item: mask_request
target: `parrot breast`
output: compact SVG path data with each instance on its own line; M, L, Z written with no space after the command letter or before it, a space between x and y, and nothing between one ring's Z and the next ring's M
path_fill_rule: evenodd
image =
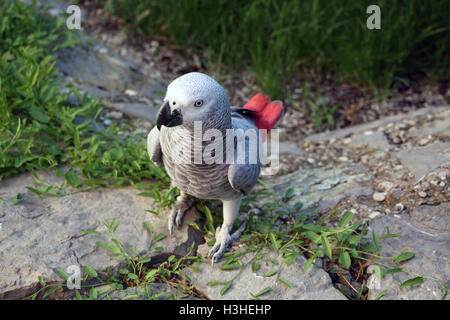
M181 127L168 128L163 126L161 129L161 147L163 155L162 159L167 172L173 184L181 190L192 196L202 199L224 200L237 198L241 195L231 187L227 176L229 164L223 163L215 163L211 164L199 163L194 163L194 156L193 139L189 132ZM184 153L185 161L180 161L180 152Z

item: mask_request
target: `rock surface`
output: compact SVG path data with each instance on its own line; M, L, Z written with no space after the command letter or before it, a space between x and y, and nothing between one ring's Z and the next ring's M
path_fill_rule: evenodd
M86 92L90 95L98 98L106 107L123 112L132 117L137 117L151 121L155 121L157 112L162 100L162 96L154 93L159 93L164 90L165 86L146 77L140 72L139 67L129 60L119 55L110 52L107 47L97 42L91 43L86 41L76 47L57 50L58 59L57 66L59 69L59 74L63 76L62 86L72 82L79 88L82 93Z
M387 228L392 232L398 232L402 238L384 239L380 242L382 256L396 256L405 247L416 255L413 259L403 262L401 267L425 278L424 282L419 285L400 289L399 286L412 275L405 273L398 273L382 278L381 289L371 292L368 298L375 298L377 294L387 290L382 299L440 299L442 295L442 287L436 281L426 278L431 276L449 287L449 235L450 165L449 161L450 151L450 106L423 109L404 115L395 116L357 126L311 136L300 146L305 152L289 159L285 162L281 161L282 168L288 166L280 175L263 177L264 181L281 197L292 187L295 196L288 203L302 202L303 206L301 212L318 212L333 208L343 211L351 211L362 221L366 222L370 229L382 236ZM264 197L258 201L264 202Z
M197 298L187 295L176 289L164 283L153 283L147 286L149 291L150 297L146 295L144 289L135 287L126 289L123 291L115 291L107 295L112 299L115 300L147 300L151 299L164 300L180 299L191 300L198 300Z
M255 295L270 286L273 290L259 297L260 299L289 300L346 300L345 296L333 287L329 275L321 269L314 266L309 269L308 272L304 272L303 267L307 260L303 256L299 256L293 264L287 266L278 255L278 254L272 251L266 251L262 259L258 261L260 268L256 273L252 272L251 264L247 265L250 260L257 254L249 253L240 259L245 266L244 271L234 279L230 288L222 296L220 292L224 286L210 286L206 284L210 281L218 280L222 282L227 282L236 276L240 271L240 269L226 271L219 269L220 265L224 264L224 260L213 266L208 262L200 262L193 265L199 269L195 271L191 268L185 269L186 274L191 278L197 289L201 291L210 299L214 299L247 300L252 298L251 293ZM272 271L279 271L279 278L286 280L292 284L291 288L277 280L277 275L266 277L262 276ZM270 259L279 264L275 265Z
M3 199L10 201L19 191L25 199L16 205L6 201L0 201L0 220L1 224L0 235L0 293L31 285L37 281L39 274L49 280L58 281L62 280L54 271L59 268L65 270L69 265L90 266L98 270L117 265L118 261L113 259L113 255L106 249L95 246L97 241L108 242L107 236L83 233L79 229L90 229L102 232L107 232L104 221L109 223L116 217L120 224L115 235L127 250L134 248L143 253L148 250L151 238L143 223L148 222L154 229L156 233L168 234L167 225L167 214L161 219L145 210L156 209L150 198L138 196L139 191L130 187L113 189L100 189L96 191L72 193L64 196L40 199L26 189L26 186L36 187L31 174L24 174L19 176L7 179L0 183L0 194ZM153 254L155 263L170 254L186 255L192 242L200 243L204 240L193 228L186 225L190 221L195 221L198 217L192 209L184 219L185 223L181 229L176 231L172 237L167 237L156 244L164 248L163 253ZM49 172L38 172L39 178L49 184L60 185L62 181Z
M436 168L450 165L450 142L442 143L440 141L421 147L423 146L414 147L408 150L403 150L399 151L395 154L415 177L415 183L421 180L427 173Z
M396 255L407 245L407 251L415 253L415 258L402 264L400 267L424 276L441 279L446 286L450 287L450 201L436 206L423 205L414 209L410 216L385 216L372 222L369 226L379 234L383 234L388 226L391 233L399 233L402 237L396 238L384 239L380 241L381 249L380 256L391 256ZM423 283L412 288L399 288L400 284L414 276L403 273L398 273L387 275L381 280L379 289L375 290L374 296L382 291L388 290L382 299L442 299L442 289L436 281L425 279Z
M138 71L138 67L128 60L122 57L109 52L108 49L100 44L91 45L86 43L83 43L73 48L67 48L61 49L57 52L58 60L56 65L60 72L77 80L86 84L102 88L112 92L123 92L127 89L133 89L141 86L143 79L143 75Z
M310 209L318 211L333 207L335 205L344 198L353 197L370 194L371 190L368 186L371 178L367 170L363 165L355 163L347 163L336 166L329 166L308 170L299 169L292 173L286 175L273 177L264 177L264 180L270 185L280 198L283 197L288 189L293 188L295 196L290 201L291 205L300 200L303 205L304 211ZM259 191L258 186L254 190Z

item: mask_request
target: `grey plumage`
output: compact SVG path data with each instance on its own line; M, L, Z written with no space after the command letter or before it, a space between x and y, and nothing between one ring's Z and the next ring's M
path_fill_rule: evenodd
M216 232L216 244L210 252L214 261L218 260L226 248L236 237L230 237L229 233L239 210L242 197L252 189L258 178L260 170L260 163L257 155L248 152L250 146L248 138L239 134L227 145L226 136L232 128L235 132L239 129L246 131L250 129L254 130L259 145L260 141L259 133L252 120L251 114L247 114L240 108L230 107L228 98L222 87L213 79L206 75L199 73L189 73L173 81L169 86L158 119L160 126L160 131L156 126L151 130L147 139L147 147L150 158L155 164L164 164L173 185L180 189L181 195L174 204L169 221L169 229L171 233L175 219L179 225L183 215L187 208L187 194L201 199L223 200L224 208L224 223ZM222 139L213 139L209 142L201 144L201 150L194 148L194 138L202 139L196 136L195 121L201 121L202 134L209 129L213 129L222 135ZM204 158L198 163L194 162L196 153L201 152L202 156L211 149L213 157L220 158L218 151L223 150L223 161L233 151L233 163L207 163ZM244 161L237 164L238 156L243 154L238 152L237 145L245 140L245 148ZM171 126L175 122L167 117L174 114L181 114L182 125ZM250 164L253 156L256 156L256 163ZM186 161L179 161L183 156Z
M148 136L147 137L147 150L150 158L152 162L159 166L162 165L162 153L161 146L159 140L160 133L155 126L150 132Z

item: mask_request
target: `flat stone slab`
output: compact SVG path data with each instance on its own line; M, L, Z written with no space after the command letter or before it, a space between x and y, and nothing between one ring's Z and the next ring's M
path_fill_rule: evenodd
M309 136L305 138L305 141L315 141L334 138L340 138L353 135L358 135L364 132L376 130L381 127L385 126L390 123L396 123L401 121L405 119L412 119L421 116L425 115L431 112L444 112L448 114L449 106L435 106L418 109L407 114L401 114L385 117L385 118L370 122L341 129L330 132L329 131ZM448 127L448 122L446 122L446 127Z
M60 49L57 53L58 58L56 66L61 72L86 84L102 88L114 92L123 92L127 89L139 89L143 84L143 76L139 71L137 66L130 61L120 56L110 53L106 47L98 43L92 44L83 43L75 47Z
M222 296L220 293L224 285L210 286L206 284L210 281L218 280L222 282L226 282L232 279L241 269L237 269L228 271L219 269L226 261L222 260L212 266L208 260L205 262L198 262L193 266L200 269L196 271L191 267L183 270L191 279L195 287L209 298L216 300L230 299L231 300L244 300L253 299L251 294L257 294L267 287L271 286L273 290L257 298L261 299L288 300L346 300L345 296L333 286L329 275L321 269L313 266L306 273L303 268L306 260L303 256L299 256L294 263L288 266L284 263L279 255L273 251L265 251L263 258L258 261L260 268L256 273L252 273L251 263L248 263L256 253L248 253L240 258L245 267L241 274L234 279L230 288ZM293 285L291 288L277 280L277 274L270 277L263 277L264 274L280 269L279 274L279 278L289 281ZM270 259L274 260L278 265L273 264Z
M450 284L450 201L436 206L423 205L414 209L410 216L406 215L394 216L384 216L371 222L370 227L379 235L384 234L387 226L391 233L399 233L401 238L380 239L381 251L380 256L390 256L398 254L407 245L407 250L415 254L414 258L403 263L400 267L416 273L425 277L439 278L448 288ZM403 273L396 273L391 275L387 275L382 279L380 289L375 292L374 296L386 289L388 291L381 299L410 299L414 300L431 299L442 299L442 289L436 282L426 278L420 285L399 289L400 284L414 276Z
M152 122L156 122L157 114L159 110L157 107L153 107L143 103L136 103L138 102L131 103L127 103L106 103L106 105L135 117L142 118Z
M371 177L366 167L358 163L347 162L336 166L331 166L306 170L298 170L288 175L272 177L267 177L264 181L271 186L281 199L289 188L293 188L294 192L292 202L301 202L305 210L312 208L319 211L332 207L344 198L353 196L354 197L371 194L372 190L369 185ZM255 191L258 191L258 187L255 187Z
M168 235L167 220L167 211L159 217L145 211L157 209L151 198L139 196L140 191L130 187L111 189L99 189L95 191L71 193L65 196L40 199L26 189L26 186L37 187L30 174L23 174L15 177L6 179L0 183L0 197L7 201L0 201L0 293L28 286L37 282L40 274L47 280L62 281L54 270L59 269L66 270L69 265L83 266L88 265L98 270L117 265L120 261L114 259L108 249L97 247L96 241L109 242L108 238L102 235L82 233L79 229L91 229L101 232L107 232L104 221L109 223L116 217L120 224L115 235L127 250L134 248L141 252L148 252L151 236L144 226L144 222L149 222L156 234L163 233ZM173 236L168 236L156 244L164 249L160 254L147 254L153 257L155 263L171 254L182 256L187 254L192 241L203 242L201 234L186 224L199 218L195 209L186 214L182 228L175 231ZM62 180L50 172L38 172L39 178L49 184L60 185ZM15 205L8 201L20 192L26 199ZM67 187L66 192L72 191Z
M433 169L450 164L450 142L443 143L438 141L426 146L420 147L414 147L408 150L404 150L398 151L395 155L415 176L415 181L416 183L424 176Z

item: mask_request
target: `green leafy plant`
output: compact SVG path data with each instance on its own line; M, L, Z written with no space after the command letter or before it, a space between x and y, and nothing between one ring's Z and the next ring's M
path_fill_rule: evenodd
M61 92L59 80L55 75L55 53L58 49L76 44L80 41L71 31L66 28L62 19L44 17L35 7L16 2L1 2L0 7L0 78L0 180L8 176L24 172L32 172L42 169L57 169L57 173L64 177L65 184L77 189L98 187L115 187L125 184L138 184L144 179L158 178L161 183L169 183L164 169L154 165L145 153L145 141L143 133L134 133L125 139L120 136L124 128L119 128L114 124L106 128L95 121L102 110L97 101L85 95L80 95L77 89L69 85L65 93ZM58 196L58 188L51 186L28 189L40 196ZM78 105L69 104L69 94L78 99Z
M144 222L144 227L151 237L149 247L143 254L133 248L127 250L117 237L116 232L119 226L118 220L114 219L110 222L103 222L108 232L80 229L82 233L101 235L108 239L109 242L97 241L96 246L106 249L113 255L113 259L120 261L122 267L114 271L110 266L106 270L98 271L87 265L83 266L83 276L81 280L81 290L75 290L75 298L81 300L114 299L113 292L129 292L128 288L136 288L135 292L125 296L124 299L132 299L143 295L148 299L161 299L167 292L152 293L150 285L157 282L165 283L179 290L187 297L196 294L194 287L187 278L183 277L182 270L186 264L201 260L198 256L192 255L193 245L186 256L180 257L172 255L157 265L151 263L151 254L161 252L161 247L154 247L158 242L165 238L164 234L156 233L148 222ZM41 288L25 299L34 300L38 298L44 299L65 288L67 284L54 281L47 283L41 275L38 279ZM61 268L54 271L66 282L70 276ZM174 295L170 294L165 299L174 299Z
M309 215L297 212L303 207L298 203L292 206L286 203L295 196L293 189L288 189L283 197L279 198L271 188L263 183L267 191L260 192L269 202L262 203L265 213L256 219L250 214L246 231L239 239L244 245L237 251L224 253L224 262L219 267L222 271L238 270L231 279L224 281L215 280L208 282L209 286L222 286L220 294L224 295L247 267L255 274L260 268L262 260L268 260L277 268L261 275L268 278L274 277L273 284L256 293L249 293L252 298L257 299L265 298L269 299L275 294L273 290L278 282L291 289L293 284L280 277L281 264L288 266L295 262L299 256L305 256L307 260L303 266L304 271L308 272L319 259L326 260L326 264L337 267L348 272L360 266L358 272L365 273L368 266L373 266L378 269L381 278L389 274L400 272L408 274L412 277L401 284L399 288L405 288L417 285L426 279L437 282L442 287L442 297L446 296L448 288L440 279L425 276L399 267L403 263L414 258L414 253L406 251L406 247L394 256L380 256L381 247L380 240L384 239L402 237L398 234L390 232L387 227L385 234L379 235L373 231L369 234L368 230L358 221L354 221L356 216L350 211L345 212L333 211L329 217L340 216L334 227L330 226L330 221L317 219L314 214ZM348 284L357 299L365 299L369 290L365 279L361 277L361 284L358 290ZM283 258L280 265L268 257L264 251L269 249L275 251ZM340 274L336 267L324 271ZM381 299L387 292L378 293L376 299ZM244 264L242 257L247 255L252 255ZM289 224L277 223L278 219L286 223L286 218Z

